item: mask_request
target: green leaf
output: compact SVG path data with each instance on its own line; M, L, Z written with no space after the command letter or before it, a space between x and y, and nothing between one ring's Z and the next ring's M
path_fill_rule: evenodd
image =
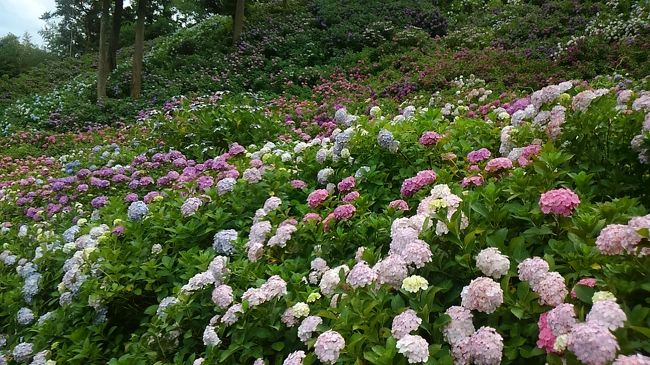
M584 285L576 285L575 288L576 296L582 301L588 304L592 304L592 298L595 291L595 289Z
M638 332L642 334L648 338L650 338L650 328L641 327L635 326L630 326L631 329Z
M276 351L280 351L285 347L285 343L283 342L276 342L271 345L271 348Z
M524 314L524 310L520 308L512 308L511 311L518 319L522 319Z

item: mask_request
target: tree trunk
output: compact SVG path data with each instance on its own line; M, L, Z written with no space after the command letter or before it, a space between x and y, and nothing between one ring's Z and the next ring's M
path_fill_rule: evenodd
M110 0L102 0L100 35L98 58L97 77L97 100L98 104L103 104L106 97L106 86L109 72L108 63L108 55L110 31Z
M131 97L134 99L139 99L141 92L143 68L144 40L144 31L146 11L146 0L138 0L137 9L137 19L135 31L135 38L133 60L133 67L131 91Z
M236 7L235 14L233 22L233 45L235 45L239 42L241 35L243 27L244 17L244 0L236 0Z
M112 22L112 31L110 43L109 56L109 67L112 72L117 66L117 60L116 56L119 45L123 6L123 0L115 0Z

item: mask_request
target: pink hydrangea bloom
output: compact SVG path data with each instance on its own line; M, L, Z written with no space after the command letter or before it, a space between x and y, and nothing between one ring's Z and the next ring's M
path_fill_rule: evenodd
M544 349L548 353L554 352L554 345L556 338L548 324L547 320L548 312L541 314L538 321L538 328L539 330L538 339L536 343L538 348Z
M505 157L501 157L490 160L486 165L485 170L487 172L497 172L503 170L512 169L513 165L511 160Z
M539 257L535 257L531 258L527 258L518 265L518 276L520 280L528 282L531 288L536 286L538 282L542 279L549 269L548 263Z
M437 133L433 131L428 131L423 133L419 140L419 143L424 146L429 146L437 144L442 138L442 136Z
M624 251L633 252L638 244L642 240L642 236L639 235L636 230L628 225L614 224L610 224L602 230L596 240L596 246L601 253L605 255L617 255L623 253Z
M540 208L544 214L549 214L551 213L569 217L580 202L579 197L572 191L565 188L560 189L551 190L542 194L539 201Z
M408 211L409 209L408 205L406 201L399 199L401 200L394 200L389 203L388 208L394 209L397 210Z
M533 290L539 295L541 305L557 306L563 303L565 298L568 293L563 276L556 272L547 272L542 278L538 284L533 287Z
M355 200L360 196L359 192L355 191L354 191L345 195L345 196L343 199L344 202L351 202Z
M465 188L471 185L478 186L482 185L484 182L483 176L477 175L476 176L466 177L462 179L461 185L464 189Z
M472 360L475 365L497 365L501 363L503 348L503 338L494 328L488 327L481 327L470 337L471 355Z
M329 196L329 192L325 189L318 189L309 194L307 201L310 208L315 208L325 201L328 197Z
M575 310L573 304L564 303L557 306L546 313L548 317L546 317L548 325L552 332L555 337L569 333L571 329L577 322Z
M461 293L462 302L462 306L470 310L477 310L488 314L494 312L503 302L503 292L499 284L491 278L485 277L479 277L472 280L469 285L464 287Z
M482 149L472 151L468 153L467 157L468 161L472 164L475 164L479 162L487 159L491 157L491 152L486 148L480 148Z
M346 192L352 190L356 185L356 181L354 177L355 176L348 176L338 183L337 187L339 191L344 192Z
M619 355L613 363L612 365L650 365L650 357L645 356L641 354L631 355L627 356L623 355Z
M345 204L345 205L338 206L333 212L334 216L337 220L346 220L352 217L356 211L356 209L353 205L349 204Z
M303 218L303 222L314 221L318 222L322 219L321 218L317 213L307 213Z

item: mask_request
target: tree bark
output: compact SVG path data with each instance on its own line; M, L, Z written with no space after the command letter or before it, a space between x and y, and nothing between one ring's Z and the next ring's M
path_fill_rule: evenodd
M97 104L103 104L106 98L106 86L109 73L108 62L108 58L110 23L110 0L102 0L100 34L97 74Z
M109 68L112 72L116 68L117 64L117 51L119 47L120 34L122 18L123 6L123 0L115 0L112 22L111 35L109 54Z
M144 40L144 31L146 12L146 0L138 0L137 9L137 19L135 31L135 38L133 60L132 85L131 86L131 97L134 99L139 99L141 92L143 68Z
M239 42L243 28L244 16L244 0L236 0L236 7L235 14L233 22L233 45L235 45Z

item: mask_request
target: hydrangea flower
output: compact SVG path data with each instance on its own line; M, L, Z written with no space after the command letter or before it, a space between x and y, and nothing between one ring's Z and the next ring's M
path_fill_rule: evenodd
M564 303L559 305L547 312L546 320L549 327L555 337L569 333L572 327L577 323L575 310L573 304Z
M472 164L475 164L481 161L489 159L491 156L491 152L486 148L480 148L482 149L472 151L468 153L467 157L468 161Z
M377 278L377 273L364 261L360 261L351 269L347 276L346 281L348 284L354 288L358 288L366 286L372 284Z
M419 143L424 146L431 146L437 144L442 138L442 136L437 133L433 131L428 131L423 133L419 140Z
M218 181L217 186L217 191L219 195L223 195L233 190L236 183L236 179L234 178L228 177Z
M314 351L318 359L325 364L333 364L337 362L340 355L340 351L345 347L345 340L339 333L331 330L328 330L320 335L317 339L314 346Z
M356 186L356 182L354 176L348 176L339 182L337 185L338 190L342 192L347 192L351 190Z
M227 255L231 255L235 252L235 248L233 244L238 239L238 233L233 229L229 229L225 230L222 230L216 233L213 239L213 249L219 254Z
M471 351L471 357L474 364L479 365L497 365L501 363L503 347L503 338L494 328L488 327L481 327L470 337Z
M422 321L417 315L415 311L411 309L408 309L393 318L391 329L391 333L395 339L400 339L414 331L421 325Z
M612 364L613 365L650 365L650 357L645 356L641 354L636 354L627 356L623 355L619 355L616 359Z
M406 201L399 199L401 200L394 200L389 203L388 208L397 210L408 211L409 209L408 205Z
M337 207L334 209L333 214L335 219L344 221L347 220L353 216L356 211L356 209L353 205L349 204L345 204Z
M551 190L542 194L539 201L540 208L544 214L556 214L568 217L570 216L580 202L579 197L572 191L565 188Z
M209 346L216 346L218 345L222 342L215 331L215 327L213 326L208 325L205 329L203 335L203 341L204 345Z
M596 246L601 253L605 255L617 255L626 251L631 252L635 251L636 247L643 237L638 234L636 230L628 225L614 224L609 224L600 233L596 240Z
M416 275L411 275L403 280L402 285L402 289L408 292L414 293L422 290L426 290L428 287L428 281L424 278L420 276Z
M572 329L568 336L567 348L582 362L587 365L605 365L614 360L619 347L615 336L604 326L596 322L577 323Z
M416 335L406 335L398 340L396 346L399 353L404 355L408 359L409 364L418 363L423 363L427 361L429 357L428 343L425 339L420 336Z
M283 365L302 365L303 361L306 356L304 351L301 350L290 353L287 357L283 362Z
M133 221L138 221L143 219L149 212L147 205L144 201L137 201L132 203L131 203L128 209L127 214L128 218Z
M452 346L459 342L462 339L470 336L476 331L472 320L473 316L470 310L461 306L453 306L448 308L445 313L451 317L451 321L446 324L442 331L445 340Z
M311 337L313 332L315 332L318 326L323 322L321 318L317 316L308 316L303 320L298 328L298 336L301 341L305 344Z
M315 208L321 204L328 198L329 194L329 192L325 189L318 189L309 194L307 200L308 205L311 209Z
M533 290L540 296L540 304L543 304L553 306L557 306L563 303L568 293L564 278L558 272L548 272L543 276L541 280L537 285L533 286Z
M203 202L200 198L190 197L182 204L181 209L181 214L185 217L192 215L202 206Z
M471 281L469 285L464 287L461 293L462 302L462 306L470 310L477 310L488 314L494 312L503 302L503 292L499 284L490 278L484 277L479 277Z
M612 300L603 300L594 302L592 308L585 318L587 323L596 322L606 327L610 330L613 331L624 326L624 322L628 319L625 313L621 308L619 304Z
M536 286L542 279L547 272L548 274L549 267L548 263L539 257L534 257L532 258L528 258L522 261L518 266L518 276L521 281L527 281L531 288Z
M212 293L212 300L219 308L224 309L231 305L233 301L233 291L231 287L227 285L223 284L215 287Z
M511 160L505 157L500 157L491 160L486 164L485 171L488 172L498 172L502 170L512 169L513 165Z
M548 353L554 352L554 349L556 337L553 335L553 331L548 324L548 312L540 314L537 326L539 330L539 333L537 337L537 347L544 350Z
M476 266L486 275L497 279L504 275L508 272L510 266L510 262L507 256L503 255L497 248L491 247L483 250L476 256Z

